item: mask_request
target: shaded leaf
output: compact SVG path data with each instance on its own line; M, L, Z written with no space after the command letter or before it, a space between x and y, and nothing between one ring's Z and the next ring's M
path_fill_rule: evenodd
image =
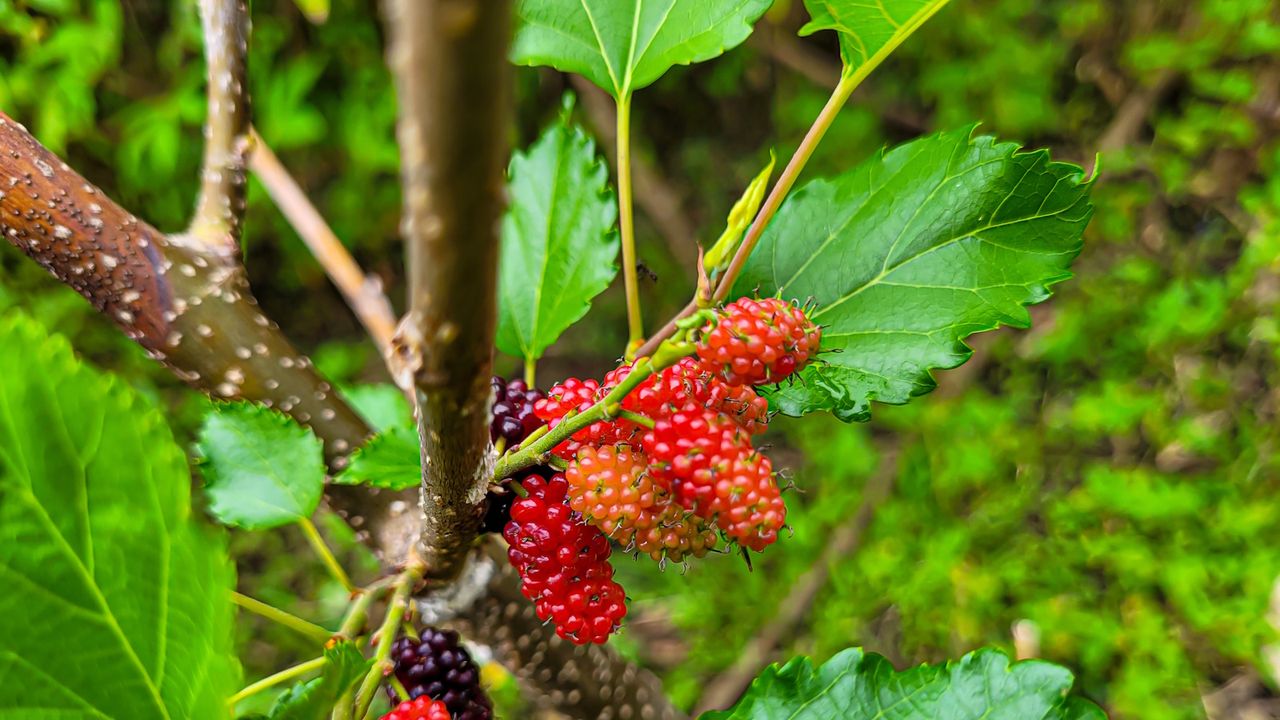
M215 403L205 418L197 444L210 512L224 524L251 529L265 529L299 521L313 514L322 496L325 473L322 445L312 432L287 416L265 407L245 402Z
M413 427L414 423L411 408L403 393L395 385L385 383L344 387L341 393L362 418L376 431L381 432L393 427Z
M400 490L417 486L421 480L420 448L416 429L397 427L375 436L351 455L349 465L332 480L336 484L354 485L361 484L376 487Z
M755 680L742 699L729 711L705 713L700 720L829 720L833 718L899 720L1106 720L1100 709L1087 701L1066 696L1074 682L1071 673L1057 664L1034 660L1010 664L1006 655L994 649L979 650L946 665L922 665L899 673L881 656L849 648L815 669L809 658L795 658L783 666L771 665Z
M78 362L64 339L50 336L27 318L12 312L0 321L0 477L0 605L0 714L6 717L167 718L226 718L226 700L238 687L240 673L232 636L233 609L228 594L235 581L224 532L200 524L192 517L188 462L159 413L132 389Z
M373 660L364 658L353 642L344 641L324 650L325 666L320 676L297 684L279 696L268 713L269 720L323 720L329 716L339 698L354 686L357 681L364 676L372 665Z
M838 33L845 74L853 76L859 80L867 75L907 38L944 6L949 0L877 0L870 2L863 0L804 0L812 20L800 29L800 35L808 35L821 30L830 29Z
M772 0L521 0L517 7L518 27L512 50L513 63L528 65L546 65L582 75L620 99L660 78L671 66L706 61L743 42L751 33L753 24L769 6Z
M1048 299L1050 285L1070 277L1069 267L1081 248L1081 235L1093 212L1088 197L1091 186L1078 166L1050 161L1047 151L1017 153L1017 146L987 137L971 138L971 128L925 137L895 148L834 179L813 181L791 196L768 227L734 286L734 297L759 292L817 304L809 316L824 327L821 356L793 380L767 392L774 406L790 416L828 409L844 420L867 420L872 400L899 405L936 387L929 370L959 366L972 355L963 338L1004 325L1027 328L1031 320L1024 306Z
M563 332L588 312L592 298L607 288L617 272L618 237L614 227L618 207L608 184L608 169L596 153L594 141L566 120L552 125L526 153L517 152L511 161L508 186L510 205L503 219L499 285L499 321L496 342L501 351L533 363Z

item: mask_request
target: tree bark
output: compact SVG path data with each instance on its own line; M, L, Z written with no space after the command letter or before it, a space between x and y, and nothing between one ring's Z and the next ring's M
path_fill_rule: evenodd
M430 580L449 581L458 575L479 530L485 489L492 478L492 451L488 434L493 343L496 324L498 246L511 115L507 54L511 33L511 9L509 0L387 0L386 7L389 41L388 62L395 79L399 104L397 135L400 148L404 202L402 232L406 242L409 278L408 312L393 342L393 374L404 389L412 388L419 429L422 463L421 503L424 525L419 546Z

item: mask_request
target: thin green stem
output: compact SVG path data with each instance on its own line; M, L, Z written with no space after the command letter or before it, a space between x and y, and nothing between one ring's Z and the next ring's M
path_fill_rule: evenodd
M384 671L388 665L391 648L408 605L412 591L426 571L422 563L412 562L400 574L395 581L393 595L382 623L378 631L378 642L373 659L373 664L359 687L355 697L354 718L364 718L369 714L371 705L379 683L385 675Z
M625 94L617 101L617 159L620 231L629 335L627 354L629 360L633 352L643 341L644 334L638 287L638 277L635 246L631 169L630 127L631 103L630 94Z
M788 194L819 143L862 78L857 74L844 73L832 94L777 180L749 228L731 262L719 280L713 299L717 303L723 301L762 234L765 227L775 214Z
M525 382L529 388L535 387L536 379L536 373L537 363L536 359L531 356L526 358L524 365L524 378Z
M321 643L327 642L332 635L330 631L319 625L301 618L268 604L238 592L232 591L230 595L233 603L240 607L295 631Z
M326 664L326 659L322 656L283 670L247 686L235 694L227 701L229 706L233 708L241 701L258 693L275 686L321 669Z
M650 358L643 358L637 361L628 375L603 398L587 409L567 418L532 442L525 441L519 449L500 458L495 465L495 478L501 479L541 462L551 450L574 433L596 421L613 417L619 412L622 399L652 374L677 361L680 356L675 354L660 367ZM609 411L611 407L615 409L613 413Z
M370 606L396 580L398 576L387 576L364 588L358 590L348 608L338 632L344 638L355 639L365 627ZM352 709L354 701L354 691L348 691L337 700L331 715L331 720L349 720L352 716Z
M788 162L747 231L732 260L718 281L713 297L715 304L724 301L768 223L776 213L794 185L803 169L849 97L870 70L851 73L843 73L826 104L816 118L797 149ZM661 342L676 332L678 321L698 310L696 299L691 301L673 318L637 350L636 357L642 357L653 353Z
M357 589L328 546L312 521L308 518L303 518L298 523L308 541L319 556L333 577L349 592L354 593Z
M654 426L654 420L646 415L623 409L616 413L617 417L628 420L631 422L651 430Z

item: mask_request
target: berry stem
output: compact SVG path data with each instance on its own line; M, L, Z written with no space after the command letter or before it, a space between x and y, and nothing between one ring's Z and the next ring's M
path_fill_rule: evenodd
M332 633L323 627L268 604L238 592L232 591L230 596L233 603L246 610L284 626L323 644L332 637Z
M693 350L692 346L682 347L677 344L667 343L664 347L670 346L672 351L637 360L630 373L601 399L585 411L569 416L532 442L534 435L524 442L520 448L499 458L495 466L494 478L499 480L510 476L519 471L544 461L551 450L574 433L596 421L615 417L608 411L611 407L620 410L621 401L652 374L674 364Z
M386 576L369 585L356 591L352 598L338 632L339 636L349 639L353 639L360 635L365 628L369 609L374 601L397 580L397 576ZM351 720L354 697L354 690L349 690L338 699L331 714L331 720Z
M228 706L232 708L245 699L272 687L323 668L327 659L321 656L278 672L251 684L242 689L228 699Z
M654 429L654 420L646 415L623 409L616 412L616 416L648 429Z
M643 341L644 335L639 295L635 246L631 172L630 127L631 97L629 93L621 95L617 103L617 122L616 129L620 236L629 333L628 358Z
M317 528L309 518L302 518L298 523L309 543L321 559L332 576L350 593L354 593L357 589L352 582L349 577L320 534Z
M826 104L818 115L766 198L729 265L719 278L712 301L718 304L725 299L768 223L780 207L816 148L853 92L871 69L864 71L844 72ZM678 314L636 351L636 357L648 355L655 351L659 343L676 331L678 321L698 310L697 299L691 301Z
M412 591L424 575L426 568L415 559L395 578L393 595L382 623L377 633L378 640L373 659L373 664L361 683L355 697L355 711L352 718L365 718L370 716L372 701L389 665L389 655L409 602Z

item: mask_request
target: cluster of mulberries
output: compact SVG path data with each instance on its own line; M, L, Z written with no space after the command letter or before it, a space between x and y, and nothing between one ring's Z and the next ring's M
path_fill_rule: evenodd
M721 538L758 552L776 540L787 512L769 458L753 448L753 438L767 428L768 404L753 387L779 382L807 364L817 352L822 332L800 308L779 299L742 299L722 308L700 331L695 354L647 378L621 400L623 413L585 425L550 451L568 464L563 474L534 473L520 481L528 496L514 503L504 534L510 545L510 560L521 574L524 594L535 602L540 618L554 623L559 635L577 643L603 642L626 613L623 591L612 578L609 540L663 562L703 556ZM531 415L552 428L601 401L633 371L624 363L599 380L570 378L532 401ZM519 398L530 398L538 391L519 386Z

